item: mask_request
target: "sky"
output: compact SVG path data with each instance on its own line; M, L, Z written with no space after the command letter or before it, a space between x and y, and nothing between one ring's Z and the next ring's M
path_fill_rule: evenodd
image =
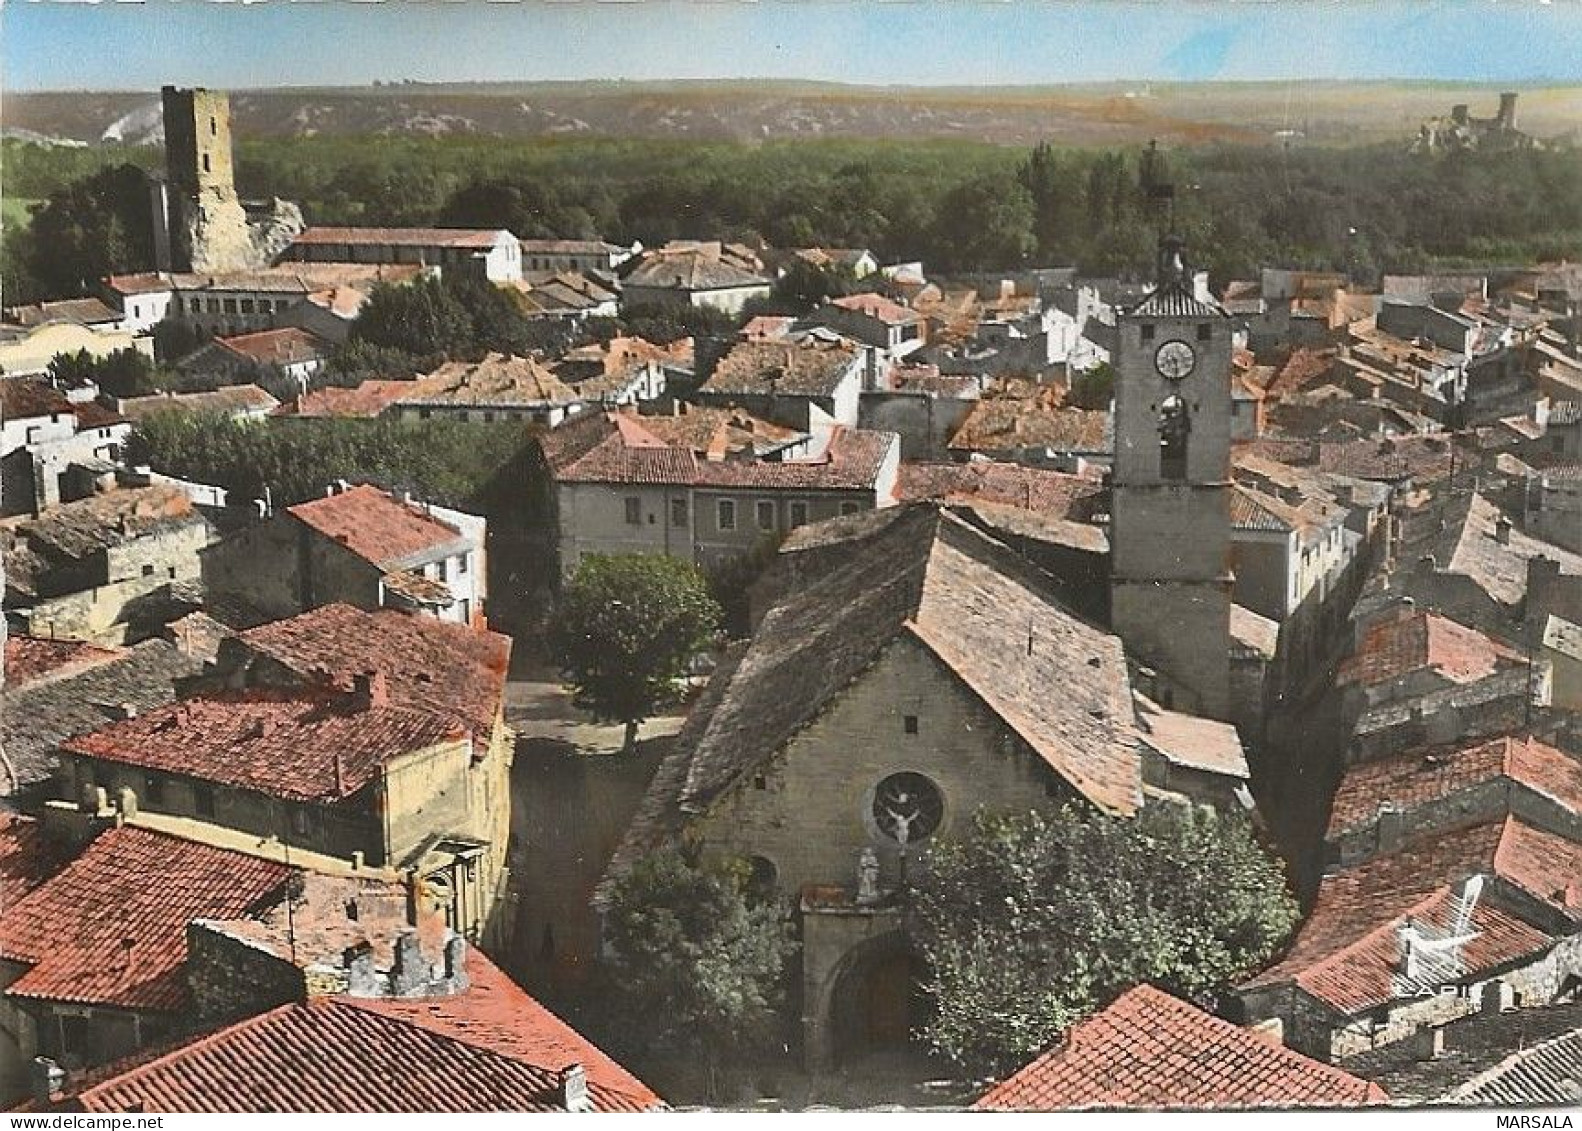
M9 90L155 89L166 83L232 88L290 85L360 85L375 81L514 81L604 79L797 78L883 85L986 85L1105 81L1237 81L1303 78L1582 82L1582 0L837 0L143 0L3 0L0 17L0 87Z

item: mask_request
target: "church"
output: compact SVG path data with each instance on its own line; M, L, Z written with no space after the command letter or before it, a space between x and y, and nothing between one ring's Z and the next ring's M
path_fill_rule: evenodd
M965 834L975 813L1079 806L1126 820L1150 804L1204 804L1250 812L1246 755L1228 718L1230 322L1194 281L1175 241L1164 241L1156 289L1119 320L1109 626L1088 619L1046 569L1072 526L1011 508L936 502L908 504L802 528L781 551L797 574L748 640L727 653L661 765L594 901L606 900L615 878L660 846L684 844L705 860L746 860L756 883L785 899L799 918L803 1054L810 1068L827 1068L906 1041L921 1021L920 974L905 932L907 883L935 838Z

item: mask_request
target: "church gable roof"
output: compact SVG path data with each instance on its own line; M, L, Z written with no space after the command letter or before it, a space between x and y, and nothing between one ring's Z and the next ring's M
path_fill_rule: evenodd
M1129 815L1140 805L1140 757L1131 724L1130 690L1120 641L1070 614L1045 595L1036 570L1013 552L942 508L925 507L889 525L849 561L773 609L737 665L718 676L728 682L697 734L680 800L683 809L703 808L751 767L781 749L903 634L924 647L1083 797L1102 811ZM1063 692L1052 702L1049 691L1056 686Z

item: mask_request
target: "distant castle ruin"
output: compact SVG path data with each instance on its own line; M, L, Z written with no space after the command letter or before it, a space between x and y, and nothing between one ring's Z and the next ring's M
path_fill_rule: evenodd
M278 199L248 208L238 197L234 184L229 99L225 92L165 86L161 91L166 154L166 180L153 183L156 267L209 274L241 271L266 266L305 225L298 206Z
M1516 108L1518 93L1505 92L1500 95L1498 114L1492 118L1475 118L1470 116L1468 104L1453 105L1450 117L1434 117L1423 122L1412 146L1414 152L1449 152L1479 150L1502 150L1539 148L1540 142L1516 128Z

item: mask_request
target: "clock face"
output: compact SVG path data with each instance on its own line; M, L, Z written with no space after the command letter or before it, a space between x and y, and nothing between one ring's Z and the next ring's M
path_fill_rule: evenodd
M1192 347L1180 340L1171 340L1162 344L1156 353L1155 366L1160 374L1171 381L1180 381L1190 374L1195 366L1196 358Z
M889 775L879 783L875 791L872 806L872 815L880 832L903 847L926 838L938 828L943 814L943 802L938 788L926 777L913 771Z

